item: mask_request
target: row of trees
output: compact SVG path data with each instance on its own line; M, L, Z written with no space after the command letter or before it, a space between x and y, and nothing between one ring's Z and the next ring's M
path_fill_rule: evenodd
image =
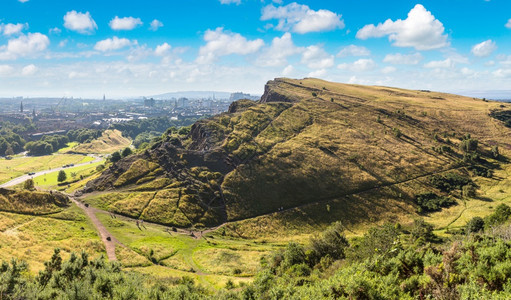
M39 140L26 143L25 148L28 152L28 155L38 156L41 155L47 155L59 150L60 149L66 147L69 142L69 138L65 135L46 135Z

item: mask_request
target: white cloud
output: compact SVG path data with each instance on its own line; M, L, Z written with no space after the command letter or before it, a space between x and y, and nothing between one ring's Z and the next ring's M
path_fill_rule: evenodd
M150 23L150 27L149 29L153 31L157 31L159 28L164 26L162 22L156 19L155 19Z
M23 76L28 76L33 75L37 72L38 68L33 64L32 64L25 66L22 70L22 72L21 72Z
M241 4L241 0L220 0L220 3L223 4L230 4L234 3L238 5Z
M23 29L28 28L28 24L23 24L19 23L15 24L9 23L10 24L0 25L0 31L3 31L3 34L7 36L20 34L21 33Z
M248 40L238 33L224 32L222 27L220 27L215 30L207 30L204 35L204 40L207 42L206 45L200 47L197 62L202 63L210 63L219 57L232 54L237 54L244 55L256 52L265 45L263 39Z
M69 79L82 78L84 78L88 76L88 74L83 72L79 72L73 71L69 73L68 76Z
M447 36L444 32L444 28L443 24L421 5L417 4L408 14L407 19L403 20L399 19L395 21L389 19L381 23L376 26L372 24L365 26L357 32L356 37L364 40L370 38L389 36L389 41L392 41L394 46L401 47L412 47L418 50L429 50L436 49L448 46Z
M294 72L294 67L291 65L286 66L283 70L282 73L283 76L289 76L293 74Z
M391 66L386 66L388 67L385 67L380 71L384 74L389 74L395 72L397 69L395 67Z
M496 44L494 41L490 40L486 40L486 41L480 43L473 46L471 50L471 51L474 56L481 57L486 57L492 54L497 48Z
M120 49L131 45L136 43L129 40L125 38L119 38L115 36L113 38L109 38L104 40L98 41L94 47L95 50L103 52L112 51Z
M511 69L497 69L492 73L495 77L502 78L506 78L511 77Z
M52 28L49 31L50 34L54 34L58 35L63 31L60 28L56 27Z
M0 65L0 76L4 76L8 75L12 73L13 69L11 66L7 65Z
M278 19L278 24L275 28L278 30L286 31L290 30L302 34L312 32L330 31L338 28L343 29L345 25L342 19L342 15L339 15L331 11L322 9L317 11L312 10L306 5L301 5L294 2L293 3L283 6L276 7L271 4L263 8L261 20L265 21L274 19Z
M447 58L447 59L439 61L431 61L425 64L424 67L427 68L432 68L439 69L446 68L450 68L454 66L454 62L451 58Z
M358 56L368 56L371 54L370 50L363 46L349 45L341 50L337 55L339 57Z
M156 56L164 56L169 54L171 47L168 43L164 43L162 44L157 46L154 52Z
M373 69L377 66L375 62L371 59L360 59L352 63L347 63L339 64L338 67L339 69L352 71L355 72L361 72L368 71Z
M505 26L506 28L510 28L511 30L511 19L509 19Z
M315 45L313 45L306 48L302 55L301 63L312 69L320 69L329 68L334 65L334 56L329 54L320 47Z
M29 33L26 35L22 35L17 38L9 40L7 46L0 47L0 60L16 59L17 57L26 56L32 55L42 51L46 50L50 42L47 36L43 34L39 33Z
M111 29L116 30L131 30L138 26L142 25L143 23L140 18L126 17L120 18L117 16L109 22L109 25Z
M384 59L383 62L394 64L398 64L415 65L419 63L423 58L421 54L420 53L410 54L405 54L397 53L395 54L387 54Z
M327 73L326 69L318 69L320 70L316 70L311 72L306 76L308 77L319 78L325 76Z
M96 23L92 18L89 12L84 13L78 12L74 11L67 12L64 18L64 27L70 30L78 32L84 34L90 34L94 32L98 28Z
M24 3L28 2L30 0L18 0L19 2Z
M297 47L293 44L291 33L286 33L281 37L275 37L272 41L271 46L267 49L258 57L257 61L257 65L264 66L283 66L287 64L287 57L296 54L303 52L304 48Z

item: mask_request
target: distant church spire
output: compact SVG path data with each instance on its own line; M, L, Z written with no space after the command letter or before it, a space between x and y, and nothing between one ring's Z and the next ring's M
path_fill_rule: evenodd
M23 108L23 103L21 100L20 109L20 113L23 113L24 109Z

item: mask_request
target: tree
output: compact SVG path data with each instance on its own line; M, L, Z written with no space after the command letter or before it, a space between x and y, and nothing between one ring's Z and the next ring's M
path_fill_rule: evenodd
M57 177L58 182L62 182L66 180L67 178L67 176L64 170L60 170L58 174L58 179Z
M24 183L23 187L24 187L25 190L30 190L30 191L35 189L35 187L33 179L27 179Z
M110 161L115 163L116 162L120 160L122 158L120 153L119 152L115 152L111 155L110 160Z
M485 223L483 219L480 217L474 217L467 223L466 228L466 232L469 233L475 233L481 231L484 227Z
M6 150L5 151L5 156L10 156L14 155L14 153L13 149L11 145L8 145Z
M132 154L132 151L130 147L126 147L122 152L122 157L126 157Z

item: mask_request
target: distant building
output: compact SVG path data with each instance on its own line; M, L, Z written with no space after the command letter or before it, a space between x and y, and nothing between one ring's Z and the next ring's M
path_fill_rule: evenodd
M178 101L178 105L176 106L181 107L186 107L188 106L188 102L189 102L187 98L181 97L183 98L179 98Z
M23 103L21 100L20 107L20 113L23 113L24 109L23 108Z
M242 92L234 92L236 93L231 93L229 100L232 101L240 100L241 99L258 100L259 100L259 97L250 95L251 94L246 94Z
M147 107L154 107L155 105L155 100L152 98L148 99L144 99L144 106Z

